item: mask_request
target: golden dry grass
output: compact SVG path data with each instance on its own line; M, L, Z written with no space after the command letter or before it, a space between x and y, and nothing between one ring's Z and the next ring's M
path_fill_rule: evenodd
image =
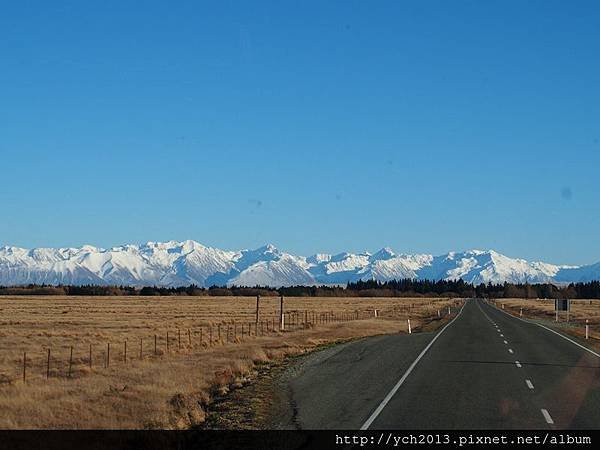
M456 304L456 300L440 299L363 298L285 298L285 309L295 324L283 333L273 329L273 321L277 322L279 298L261 298L261 322L270 322L269 328L252 326L252 335L248 336L249 324L254 322L255 297L0 297L0 428L185 428L203 422L205 408L214 393L242 385L253 375L255 365L311 350L322 344L376 334L406 332L406 319L410 317L413 331L417 331L421 325L446 314L448 306ZM23 352L27 353L26 383L22 382ZM48 347L51 351L50 378L46 379ZM107 343L111 343L109 367L106 369ZM69 375L70 348L74 349L70 378ZM213 341L209 346L209 327L212 327ZM380 310L378 319L373 318L373 309ZM217 341L219 323L221 327L221 342ZM155 334L157 338L157 353L153 352ZM170 344L167 353L166 340L167 330ZM92 348L92 368L89 357L90 344ZM123 353L127 340L127 359ZM140 360L140 338L142 343L142 356Z
M585 338L585 330L586 320L588 320L589 330L589 345L600 349L600 300L581 300L571 300L571 310L569 314L569 320L567 324L567 315L564 311L559 313L559 325L562 331L580 338ZM525 318L546 320L556 324L555 320L554 299L497 299L496 304L500 309L504 303L504 310L516 316L520 316L522 311L522 316Z

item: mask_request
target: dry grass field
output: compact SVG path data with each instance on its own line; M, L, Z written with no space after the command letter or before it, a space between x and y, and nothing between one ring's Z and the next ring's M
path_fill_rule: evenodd
M0 428L168 428L187 428L203 422L206 407L214 394L242 386L255 375L256 364L275 362L285 357L309 351L321 345L370 335L407 332L407 318L411 319L412 332L418 332L423 328L432 329L446 321L449 306L454 316L460 301L453 299L363 298L285 298L286 330L279 331L279 297L262 297L259 324L255 323L256 298L239 297L0 297Z
M580 338L585 338L585 330L586 320L588 321L589 329L589 345L600 349L600 300L571 300L571 310L567 321L567 316L566 312L559 312L559 323L556 322L556 318L553 299L497 299L496 304L500 309L504 303L504 310L514 315L532 319L545 320L561 327L561 330L567 333Z

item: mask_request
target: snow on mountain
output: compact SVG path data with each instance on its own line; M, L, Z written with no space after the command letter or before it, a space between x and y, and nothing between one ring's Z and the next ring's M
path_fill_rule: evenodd
M372 254L366 252L362 253L316 254L306 258L283 252L269 244L254 250L228 251L204 246L197 242L189 241L149 242L142 245L127 245L105 249L87 245L77 248L38 248L30 250L16 247L0 247L0 285L45 284L106 284L179 286L193 284L201 286L222 285L252 286L257 285L284 286L297 285L339 284L360 280L389 280L406 278L427 279L460 279L474 283L528 282L532 283L553 282L560 283L596 280L600 279L600 263L588 266L562 266L507 257L492 250L473 250L462 252L451 252L442 256L397 254L391 249L386 247Z

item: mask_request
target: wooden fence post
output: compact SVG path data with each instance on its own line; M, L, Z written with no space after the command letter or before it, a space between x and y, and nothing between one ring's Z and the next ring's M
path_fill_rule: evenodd
M212 325L213 324L209 325L209 341L208 343L209 347L212 346Z
M23 383L26 383L26 352L24 352L23 355L23 375L22 373L23 379Z
M124 345L124 362L126 365L127 361L127 341L125 338Z
M169 353L169 334L167 330L166 335L166 352Z
M189 327L187 331L188 333L188 344L191 349L192 347L191 333Z
M260 295L257 295L256 298L256 306L255 319L255 323L258 324L259 320L259 311Z
M178 331L178 349L181 350L181 334L180 329L176 330Z
M140 338L140 348L139 359L142 360L143 358L143 338Z
M157 336L155 333L154 338L154 354L156 357L157 353Z
M89 347L89 368L92 369L92 345L90 342Z
M73 346L70 347L70 351L69 366L68 376L70 379L72 375L72 371L73 353Z
M110 343L107 343L107 347L106 362L106 368L108 368L110 363Z
M47 379L49 379L50 373L50 366L51 352L50 348L48 348L47 365Z

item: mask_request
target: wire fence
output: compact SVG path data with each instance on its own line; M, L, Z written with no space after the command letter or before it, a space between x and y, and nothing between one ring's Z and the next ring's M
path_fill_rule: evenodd
M258 311L254 317L243 320L236 319L219 323L194 326L186 328L166 328L162 331L127 337L121 340L98 341L65 345L47 346L41 349L25 351L13 361L20 374L14 369L12 374L0 373L0 384L12 384L17 380L27 383L33 380L70 379L86 375L92 372L116 367L123 367L138 361L161 361L171 356L210 349L217 346L234 345L265 337L284 336L289 333L340 323L372 319L385 320L397 320L408 317L407 329L401 330L411 332L410 318L431 321L442 319L456 313L462 301L456 300L443 307L430 302L425 309L422 303L409 303L405 305L378 309L358 309L351 311L280 310L278 314L263 315Z

